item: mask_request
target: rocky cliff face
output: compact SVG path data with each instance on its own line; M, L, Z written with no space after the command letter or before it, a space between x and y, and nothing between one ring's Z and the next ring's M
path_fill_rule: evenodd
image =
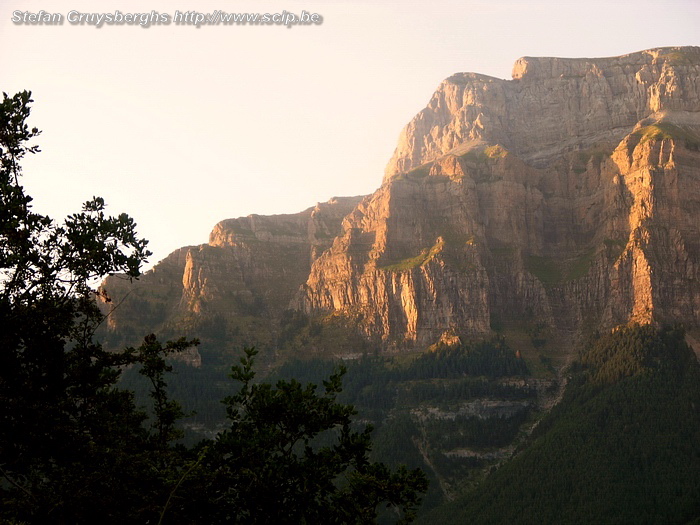
M352 210L362 197L341 197L322 203L297 214L266 216L255 215L221 221L212 230L208 244L186 247L175 251L133 284L117 276L107 278L101 286L110 302L102 304L111 330L120 332L126 340L137 338L146 333L171 327L173 335L181 335L191 325L215 319L221 324L234 317L276 317L287 308L298 287L307 279L312 262L328 247L339 232L342 218Z
M523 58L517 61L510 81L469 73L455 74L441 84L427 106L404 129L381 186L371 197L335 199L295 215L257 216L222 221L212 231L208 245L178 249L128 291L116 277L105 281L106 291L117 299L129 295L130 306L115 310L110 317L111 328L144 333L144 326L175 325L181 330L184 318L256 318L268 325L290 306L313 317L341 320L384 348L424 347L438 341L449 343L464 335L484 335L503 326L539 326L565 337L632 321L700 323L700 47L654 49L619 57L597 59Z
M404 129L380 190L366 199L343 221L342 232L330 249L314 262L308 279L294 302L308 313L334 311L352 319L365 334L390 346L429 344L452 334L484 334L501 321L537 320L570 332L634 321L680 321L696 325L700 320L698 265L700 261L700 48L662 48L606 59L523 58L517 62L510 82L474 74L456 74L442 83L426 108Z
M481 140L501 145L530 164L540 167L545 166L564 152L584 149L598 143L621 140L637 122L658 111L696 111L700 92L697 75L700 47L654 49L612 58L579 59L523 57L515 63L512 80L508 81L472 73L456 74L442 82L428 104L404 129L393 157L387 166L386 179L391 178L451 152L460 153L473 141Z
M199 313L206 309L218 308L228 310L237 303L276 313L287 307L298 286L307 278L312 263L330 244L339 231L342 218L359 202L360 198L345 197L333 199L297 214L268 216L253 215L243 218L224 220L216 225L210 235L208 244L188 249L182 279L183 292L182 305L189 311Z

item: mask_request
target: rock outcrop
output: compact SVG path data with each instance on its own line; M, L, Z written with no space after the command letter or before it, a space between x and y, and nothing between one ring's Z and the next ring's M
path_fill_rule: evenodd
M699 269L700 255L700 48L662 48L606 59L522 58L516 64L511 82L473 74L456 74L442 83L430 102L405 129L380 189L361 203L343 222L343 233L316 262L294 305L310 313L325 311L343 312L367 335L389 346L425 345L439 340L445 333L485 334L498 322L530 319L573 332L633 321L671 321L697 324L700 320Z
M618 57L589 59L545 58L524 57L516 61L510 81L472 73L456 74L442 82L425 109L418 113L402 132L395 152L387 167L386 178L390 179L451 152L460 153L474 141L482 140L494 144L500 144L533 166L544 166L563 153L587 148L597 143L621 140L637 122L658 111L696 111L700 94L697 67L700 60L700 48L695 47L653 49Z
M107 278L101 287L109 302L103 302L103 309L108 315L108 327L123 334L127 338L172 326L172 334L182 334L192 322L251 316L275 317L285 310L301 284L307 279L312 263L331 243L340 230L341 222L362 197L340 197L317 205L297 214L265 216L257 215L225 220L217 224L211 232L208 244L179 248L133 284L118 276Z
M470 73L455 74L442 83L426 107L405 127L379 190L364 198L335 199L295 215L257 216L222 221L214 228L208 244L176 251L146 275L129 300L141 307L110 315L112 326L164 323L187 316L253 316L272 320L290 306L312 317L341 319L382 348L424 347L437 342L454 342L464 335L485 335L504 325L537 325L569 335L628 322L678 322L700 326L700 48L694 47L652 49L619 57L594 59L522 58L516 62L511 81ZM108 292L122 298L127 292L115 277L104 284Z

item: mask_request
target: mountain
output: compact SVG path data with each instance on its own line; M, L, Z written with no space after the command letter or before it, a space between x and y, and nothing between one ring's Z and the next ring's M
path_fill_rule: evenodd
M178 249L133 284L116 275L102 283L102 306L109 319L99 337L111 348L135 343L150 331L162 337L201 337L202 344L173 365L178 373L169 377L170 392L198 415L185 424L192 440L216 428L223 415L219 399L231 394L226 375L246 344L259 348L258 364L268 379L293 378L318 384L341 362L347 369L342 400L357 407L359 422L374 425L375 460L424 468L431 481L423 508L423 523L685 523L700 515L698 359L686 341L700 354L700 127L700 47L653 49L618 57L593 59L523 58L517 61L510 81L465 72L443 80L427 106L405 128L378 190L370 196L332 199L297 214L229 219L216 225L207 244ZM138 385L137 370L127 370L125 383ZM687 330L654 327L682 322Z
M107 278L102 284L103 301L102 308L108 314L106 339L109 346L132 344L145 334L154 331L173 336L204 330L210 339L219 333L223 339L233 330L241 337L238 347L251 341L260 343L258 334L247 334L257 318L269 326L269 319L279 319L310 271L311 264L331 243L340 230L341 221L360 201L362 197L337 197L296 214L265 216L257 215L221 221L213 228L207 244L180 248L143 275L141 279L132 283L117 275ZM193 365L200 360L195 354Z
M251 324L235 324L242 316L268 325L276 335L265 335L264 327L247 332L247 339L272 349L278 346L283 314L288 308L323 323L336 322L346 334L357 333L374 348L411 349L493 333L541 333L569 342L590 331L630 322L682 322L693 328L700 320L700 47L677 47L653 49L613 58L576 59L524 57L516 62L511 81L470 73L456 74L442 82L428 104L403 130L380 189L365 198L337 198L295 215L238 218L221 222L213 229L209 244L177 250L129 289L116 276L103 284L112 302L109 326L120 342L131 335L165 327L217 325L226 333L245 331ZM333 340L316 339L319 347L336 345Z
M574 332L591 327L611 327L621 323L676 320L696 325L700 314L698 215L700 151L700 48L662 48L606 59L523 58L517 61L510 81L472 74L457 74L443 81L427 106L405 127L380 189L356 208L344 221L342 234L316 262L295 304L306 312L335 311L355 319L362 332L390 346L431 344L447 333L478 335L488 333L495 324L533 318Z

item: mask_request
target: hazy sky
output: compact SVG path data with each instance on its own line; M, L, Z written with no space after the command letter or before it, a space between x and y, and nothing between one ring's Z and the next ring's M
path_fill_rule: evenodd
M35 210L60 219L93 195L104 196L112 213L127 212L138 221L140 234L151 240L152 264L182 245L205 243L214 224L222 219L252 214L294 213L334 196L367 194L378 188L401 129L427 102L440 81L458 71L472 71L509 79L514 61L521 56L613 56L659 46L700 45L700 2L696 0L656 1L407 1L256 1L62 0L36 1L2 0L0 7L0 76L2 92L32 91L35 100L31 123L44 131L38 140L43 152L24 162L26 187L35 200ZM156 12L174 17L176 11L272 13L305 11L322 15L323 24L302 27L254 26L132 25L73 25L65 19L69 12L111 14L118 10L122 13ZM63 26L13 24L14 10L63 14Z

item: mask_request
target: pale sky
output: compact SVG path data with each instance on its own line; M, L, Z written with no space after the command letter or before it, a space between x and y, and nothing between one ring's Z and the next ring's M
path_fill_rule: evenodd
M509 79L514 61L521 56L595 57L619 55L659 46L700 45L700 1L454 1L356 1L118 0L48 0L43 2L4 0L0 3L0 89L10 94L29 88L35 101L30 124L44 130L38 141L43 152L24 162L26 189L35 199L35 210L58 219L76 210L93 195L104 196L112 213L127 212L139 223L139 234L151 240L151 265L182 245L207 243L209 231L220 220L252 214L294 213L336 196L367 194L378 188L401 129L426 104L441 81L456 72L471 71ZM68 13L115 13L156 12L174 17L176 11L249 13L306 12L321 14L324 23L305 27L259 26L125 25L74 25L66 20ZM13 12L42 10L64 16L62 26L13 24Z

